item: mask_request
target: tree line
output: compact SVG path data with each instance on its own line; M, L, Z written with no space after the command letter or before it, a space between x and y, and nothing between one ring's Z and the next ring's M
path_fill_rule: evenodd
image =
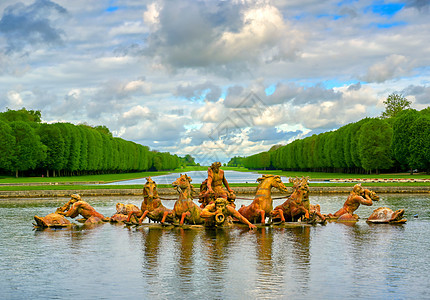
M400 109L394 105L391 94L385 103L387 105L386 110L380 118L366 118L354 123L348 124L336 130L296 140L284 146L243 158L243 165L250 169L278 169L296 171L309 171L355 173L378 173L382 170L397 172L403 171L422 170L430 172L430 107L420 111L412 109ZM406 100L401 97L393 100Z
M51 124L41 123L41 112L23 109L19 110L10 110L0 113L0 150L2 154L0 158L0 174L14 173L18 178L18 174L27 175L65 176L145 171L150 170L169 170L177 168L180 164L180 158L167 152L151 151L148 147L113 136L106 126L74 125L70 123L55 123Z

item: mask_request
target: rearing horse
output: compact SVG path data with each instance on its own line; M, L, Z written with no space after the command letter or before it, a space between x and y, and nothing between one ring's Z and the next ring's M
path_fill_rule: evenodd
M176 219L180 219L179 223L181 226L185 222L191 224L204 224L204 219L200 217L201 210L199 206L193 202L193 197L196 192L191 184L192 179L184 173L171 184L176 188L179 193L179 199L175 202L173 210L173 214Z
M270 214L273 219L281 218L281 222L290 221L294 221L299 218L303 215L306 220L309 219L309 209L304 206L303 200L305 196L309 194L308 181L308 177L302 177L302 179L298 179L297 176L295 180L290 180L293 184L294 193L282 204L277 206Z
M272 186L284 192L288 192L287 188L282 181L280 175L264 175L256 180L259 182L254 200L250 205L246 206L242 205L242 207L237 211L241 214L252 223L261 222L263 225L265 222L266 214L268 217L273 208L273 201L271 197L271 192Z
M139 224L141 224L143 220L147 215L150 220L155 222L159 222L163 223L167 220L169 222L173 222L173 214L172 210L166 208L162 204L158 194L157 187L156 183L149 176L143 188L143 193L144 199L142 202L140 211L131 211L128 215L127 222L129 222L132 215L136 215L139 219Z

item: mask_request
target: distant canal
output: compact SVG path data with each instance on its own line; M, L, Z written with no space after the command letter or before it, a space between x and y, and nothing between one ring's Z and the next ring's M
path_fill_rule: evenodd
M262 174L255 173L251 172L241 172L229 170L224 171L226 179L230 183L255 183L258 178L262 176ZM159 184L170 184L177 179L180 175L180 173L172 173L170 174L150 177ZM204 181L207 177L207 171L189 171L191 172L184 172L193 179L193 184L199 184ZM108 185L132 185L143 184L147 181L144 177L139 179L120 181L116 182L107 184ZM284 183L288 183L288 178L284 176L281 177ZM316 182L315 180L310 182Z
M428 299L430 290L430 195L384 195L373 207L360 207L356 213L363 218L357 223L329 223L325 226L287 228L265 227L250 233L246 227L237 226L230 229L165 229L145 227L129 228L122 225L104 224L91 228L79 226L73 229L34 231L32 224L34 215L44 216L68 200L64 198L44 199L18 199L0 200L0 299L175 299ZM368 225L364 220L375 208L385 205L393 209L405 208L408 221L405 225ZM110 217L114 212L116 202L132 203L140 206L141 197L112 198L87 197L87 201L103 214ZM323 213L334 212L343 205L347 195L311 196L311 203L320 203ZM245 200L237 200L238 206L250 203ZM173 201L164 201L166 206L173 207ZM276 200L275 206L283 200Z

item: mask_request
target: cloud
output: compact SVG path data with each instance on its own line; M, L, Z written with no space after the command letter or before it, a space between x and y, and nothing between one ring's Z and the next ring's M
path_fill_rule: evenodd
M119 121L123 126L134 126L136 125L142 120L152 119L154 121L158 118L157 114L153 112L147 107L143 107L139 105L138 105L123 113L120 118Z
M296 136L302 133L302 131L296 131L284 132L273 127L271 128L252 128L249 133L248 137L249 141L256 142L264 141L264 143L269 144L275 144L279 142L280 141L287 141Z
M175 69L186 68L203 68L209 71L220 71L230 73L239 66L243 71L247 64L257 61L261 63L295 58L303 42L302 34L289 27L284 20L280 11L275 7L268 4L258 4L250 2L233 2L187 1L183 0L171 2L161 3L158 9L150 5L145 13L145 20L152 25L157 25L147 39L148 47L144 54L158 56L163 63Z
M415 85L411 85L402 90L404 91L399 93L405 96L411 96L415 99L415 104L419 104L428 106L430 103L430 86Z
M222 91L220 87L210 82L206 81L206 82L200 84L192 85L188 83L179 85L176 90L176 95L180 97L184 97L193 100L205 99L212 102L218 101L220 99Z
M56 20L63 18L67 14L67 10L61 6L48 0L36 0L34 3L27 6L20 2L6 7L0 20L0 31L5 37L7 44L7 52L21 51L29 45L37 47L47 45L55 45L62 44L64 31L55 25Z
M368 72L363 80L370 82L376 82L380 83L385 81L391 79L408 74L411 70L411 63L410 59L402 55L392 54L385 58L384 61L376 63L368 68Z

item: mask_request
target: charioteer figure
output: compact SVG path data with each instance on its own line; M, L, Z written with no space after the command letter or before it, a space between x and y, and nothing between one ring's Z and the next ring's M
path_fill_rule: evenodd
M209 195L213 195L213 199L222 198L226 199L231 207L235 208L234 202L236 198L234 192L230 187L226 178L225 179L224 171L220 169L222 163L218 162L214 162L208 169L207 192ZM223 188L223 184L227 190L227 191Z

